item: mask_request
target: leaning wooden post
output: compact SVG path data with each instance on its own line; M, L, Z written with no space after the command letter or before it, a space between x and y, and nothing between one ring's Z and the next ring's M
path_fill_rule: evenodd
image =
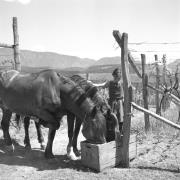
M128 60L135 72L139 78L142 78L141 74L135 64L135 61L131 54L129 50L128 51ZM122 38L121 35L118 30L114 30L113 33L113 35L119 46L122 47L121 38Z
M124 33L123 33L122 37L121 56L121 64L123 81L124 99L124 113L123 132L123 139L122 158L122 166L125 167L129 167L129 144L130 134L131 116L131 99L129 98L132 98L132 87L131 86L129 90L130 83L129 79L129 75L128 56L128 34ZM131 94L129 94L130 92Z
M20 56L19 45L19 41L18 28L17 21L17 17L13 17L13 28L14 42L14 49L13 47L14 51L14 55L15 67L16 70L21 71Z
M146 58L145 54L141 54L142 70L142 80L143 92L143 96L144 108L147 109L148 109L148 87L147 89L148 81L148 77L146 73L145 74L146 70ZM145 126L145 130L147 133L150 129L149 115L145 113L144 114Z
M158 57L159 56L155 55L155 59L156 69L156 89L159 89L160 80L159 69L158 61ZM156 91L156 114L160 114L159 99L159 93L160 92Z

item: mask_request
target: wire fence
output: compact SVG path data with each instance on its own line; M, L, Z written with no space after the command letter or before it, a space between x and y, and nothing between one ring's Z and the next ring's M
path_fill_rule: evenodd
M129 47L129 50L132 54L135 60L139 61L141 60L140 55L141 54L145 53L146 55L147 62L153 62L154 60L154 55L156 54L159 56L163 56L163 54L166 54L168 58L168 63L171 62L172 62L177 59L180 59L180 43L179 41L165 42L151 42L146 41L142 42L132 42L128 43ZM116 41L113 46L116 51L119 47L120 46L116 46Z

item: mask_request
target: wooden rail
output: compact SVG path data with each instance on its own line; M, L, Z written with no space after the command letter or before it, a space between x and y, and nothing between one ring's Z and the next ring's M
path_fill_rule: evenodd
M153 117L154 117L159 120L171 126L172 127L176 128L176 129L180 130L180 125L177 124L172 122L172 121L169 120L163 117L162 117L159 115L155 113L144 108L143 108L135 103L133 102L131 102L132 106L136 109L143 112L148 114L152 116Z
M148 84L147 87L151 88L152 90L157 91L162 94L164 94L164 92L163 91L152 86Z
M15 46L11 45L4 43L0 43L0 47L7 48L15 48L13 47Z

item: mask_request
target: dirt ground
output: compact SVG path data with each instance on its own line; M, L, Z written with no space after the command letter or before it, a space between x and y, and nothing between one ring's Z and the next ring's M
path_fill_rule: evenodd
M175 135L168 136L154 135L149 135L146 139L142 137L138 140L138 157L130 163L131 168L124 168L118 167L105 169L105 170L99 173L87 168L82 165L80 160L75 161L71 161L67 158L66 153L66 146L68 141L66 124L64 123L60 129L57 132L54 143L53 150L57 161L53 162L49 161L44 158L44 152L41 150L37 141L35 127L34 129L34 124L32 121L30 129L30 136L31 140L32 150L26 151L23 144L24 132L23 128L19 131L12 127L11 128L11 136L13 140L15 147L15 153L8 153L4 145L2 134L2 130L0 130L0 180L22 180L26 179L31 180L45 180L49 179L53 180L58 179L76 179L80 180L101 179L105 180L108 179L120 179L127 180L125 179L141 180L139 179L145 180L152 179L165 180L163 179L170 180L170 179L179 180L180 178L180 135L173 129ZM47 138L47 130L43 129L44 136ZM84 139L81 133L79 138L79 142Z

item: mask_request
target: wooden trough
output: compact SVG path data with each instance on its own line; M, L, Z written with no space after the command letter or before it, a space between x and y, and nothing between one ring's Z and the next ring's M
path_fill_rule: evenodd
M120 143L116 143L116 141L112 141L104 144L92 144L85 141L82 141L81 144L81 160L83 165L90 168L95 170L99 172L106 168L111 167L117 166L117 165L121 164L122 156L122 140ZM129 149L129 156L130 160L134 159L136 157L137 153L137 144L136 135L132 135L130 136Z

